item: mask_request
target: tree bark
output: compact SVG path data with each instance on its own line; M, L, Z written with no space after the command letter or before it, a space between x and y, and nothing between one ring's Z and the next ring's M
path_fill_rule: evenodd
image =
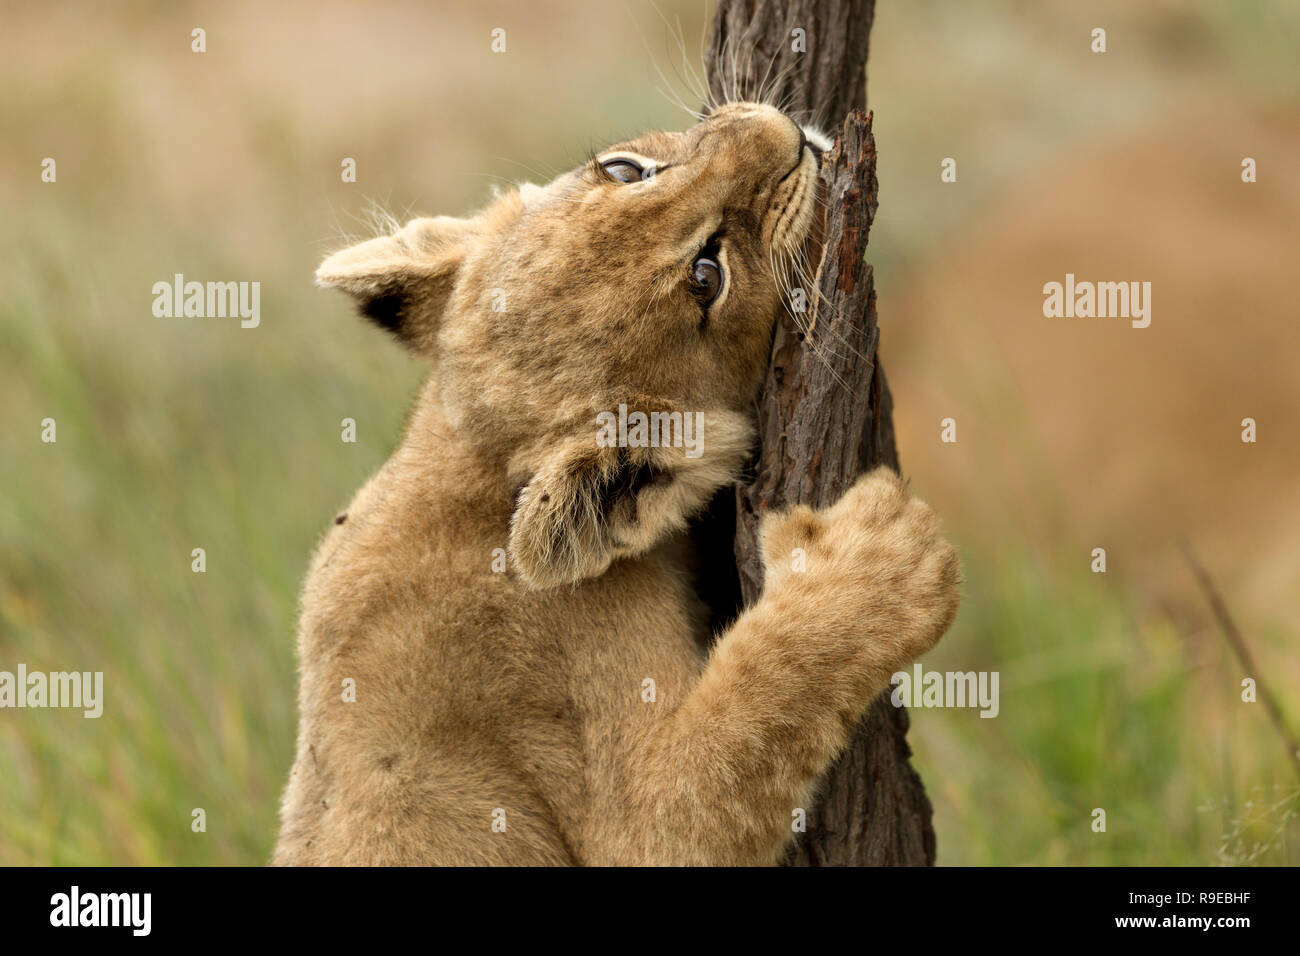
M719 0L704 61L712 100L760 98L780 106L798 121L832 126L839 137L821 164L821 196L827 201L809 250L816 290L802 289L807 311L796 301L777 318L769 367L758 405L761 447L750 480L731 497L719 497L694 532L704 565L712 569L703 586L719 622L758 597L762 586L762 565L755 535L763 512L793 504L829 505L864 471L883 463L898 470L888 385L876 357L877 331L872 269L864 260L868 232L877 206L876 153L866 102L865 68L875 0ZM847 748L825 777L788 861L793 865L932 865L936 854L931 805L909 759L907 711L892 706L887 692L872 704ZM726 545L731 543L733 564L727 565Z

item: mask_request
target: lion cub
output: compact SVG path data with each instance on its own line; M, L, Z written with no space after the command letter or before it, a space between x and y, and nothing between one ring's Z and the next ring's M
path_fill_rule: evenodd
M805 241L817 199L818 139L772 107L742 102L720 107L686 132L652 133L613 147L549 184L510 191L472 218L426 218L333 255L318 269L317 282L349 292L363 312L432 365L401 446L353 500L319 547L303 595L299 740L273 862L281 864L761 864L781 860L791 819L889 677L932 646L952 621L958 602L956 553L938 536L936 518L887 470L866 476L829 510L797 509L765 520L766 591L701 658L697 637L704 624L682 547L686 520L737 474L751 446L750 410L768 357L783 260ZM795 548L806 551L806 571L789 570ZM676 440L687 424L695 424L692 443Z

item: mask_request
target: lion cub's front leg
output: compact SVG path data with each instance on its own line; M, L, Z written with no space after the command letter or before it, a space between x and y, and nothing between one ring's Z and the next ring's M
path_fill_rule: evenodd
M872 699L887 686L891 675L934 645L952 621L958 605L959 565L955 550L939 536L936 517L928 506L911 496L895 473L881 468L860 480L831 508L817 512L802 506L764 521L765 586L763 595L718 642L697 686L647 742L640 765L644 809L649 812L630 855L648 862L738 863L776 860L789 836L792 809L806 805L811 785L833 760Z

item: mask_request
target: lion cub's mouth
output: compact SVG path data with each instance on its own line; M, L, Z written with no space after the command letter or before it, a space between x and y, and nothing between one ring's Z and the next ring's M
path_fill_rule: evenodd
M771 223L770 246L774 253L785 257L794 257L808 238L813 223L820 166L820 150L804 147L797 165L777 186L769 214Z

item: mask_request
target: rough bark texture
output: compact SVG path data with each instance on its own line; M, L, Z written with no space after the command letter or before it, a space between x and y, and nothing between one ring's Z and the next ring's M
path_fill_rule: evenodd
M764 94L763 99L783 107L801 121L835 129L851 109L865 109L868 42L874 15L874 0L718 0L705 59L707 82L715 102Z
M770 365L759 403L761 448L750 481L731 498L718 499L695 532L703 560L713 573L705 585L719 621L758 596L763 584L755 533L762 513L799 502L821 507L834 501L859 473L882 463L898 469L888 387L875 355L878 335L871 267L864 260L868 231L876 209L875 145L866 108L865 67L875 0L719 0L705 62L714 101L762 96L798 118L839 134L834 149L824 158L821 176L826 208L808 256L818 290L805 290L807 311L778 317ZM931 805L909 761L906 710L892 707L886 693L867 712L847 750L827 774L790 861L794 865L930 865L936 852ZM734 532L734 576L717 571L727 539ZM802 29L806 52L795 50Z

